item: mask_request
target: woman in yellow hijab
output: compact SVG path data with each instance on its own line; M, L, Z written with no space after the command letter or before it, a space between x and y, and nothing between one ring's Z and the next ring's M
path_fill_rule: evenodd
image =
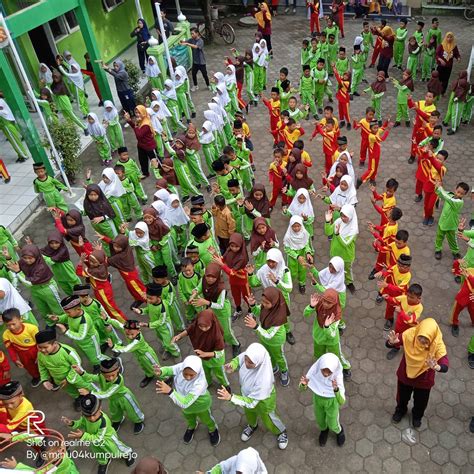
M399 423L407 411L409 401L413 393L412 425L416 428L421 427L421 421L428 403L431 389L435 384L435 372L447 372L449 363L446 350L441 331L436 321L432 317L423 320L416 326L407 330L401 335L391 331L387 342L388 347L397 347L403 344L404 354L397 371L398 382L397 399L397 405L391 420L395 423Z
M460 62L460 55L454 34L451 32L447 32L442 42L437 46L436 55L437 69L439 73L439 78L443 86L442 93L444 95L448 86L453 66L454 59Z
M258 2L258 8L253 12L254 16L257 21L257 31L261 33L264 40L266 40L268 52L272 54L271 34L272 32L272 16L270 12L269 8L266 2Z

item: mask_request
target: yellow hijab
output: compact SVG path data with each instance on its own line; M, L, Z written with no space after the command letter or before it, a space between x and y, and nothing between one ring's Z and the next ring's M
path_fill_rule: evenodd
M405 331L402 336L406 362L406 371L408 378L413 379L419 376L429 369L426 360L430 357L438 360L447 354L446 347L443 340L441 331L436 321L432 318L428 318L421 321L420 324ZM430 342L429 347L425 348L418 340L418 336L425 336Z
M267 4L265 2L261 2L260 10L255 14L255 17L259 26L262 28L266 27L265 26L265 19L269 20L271 23L271 14L269 13L269 9Z
M142 118L138 124L139 128L145 125L149 126L153 133L155 133L150 117L145 106L141 105L136 106L136 108L139 112Z
M451 32L447 32L442 42L441 43L445 52L447 56L447 59L450 60L453 54L453 50L454 50L457 44L453 33ZM448 42L447 37L449 36L447 35L451 35L453 37L453 41L452 42Z
M394 36L394 32L392 28L390 26L386 25L381 31L381 33L385 36Z

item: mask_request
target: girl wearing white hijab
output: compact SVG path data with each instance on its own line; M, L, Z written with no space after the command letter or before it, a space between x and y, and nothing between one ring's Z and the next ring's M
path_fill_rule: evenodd
M124 139L122 130L117 109L111 100L104 101L103 122L104 126L106 129L107 135L112 152L115 153L120 147L124 147Z
M286 428L276 412L276 393L274 385L274 378L272 365L269 353L264 346L258 343L252 343L245 352L237 356L229 363L224 366L226 372L231 373L239 369L239 379L242 395L231 394L223 387L217 390L218 398L222 400L230 401L237 406L243 407L245 412L248 424L244 429L241 435L241 440L247 442L258 427L258 417L260 417L265 427L272 433L276 435L279 448L286 449L288 442Z
M313 404L316 421L321 432L319 438L319 442L320 446L325 446L327 441L330 430L336 433L338 447L345 443L345 433L339 421L339 409L345 402L345 392L343 374L343 369L339 359L334 353L326 353L319 358L311 367L306 375L301 377L300 388L305 390L309 387L313 394Z
M16 161L21 162L26 161L28 157L27 151L22 142L22 136L16 124L12 111L4 99L0 97L0 128L16 153L18 157Z
M254 43L252 50L254 66L254 93L258 94L263 91L266 86L267 76L266 68L268 67L268 60L269 52L268 52L266 40L262 39L259 43Z
M286 212L291 216L299 216L303 218L303 223L305 228L309 234L312 240L314 234L314 230L313 226L314 220L314 211L309 192L306 188L299 188L293 198L291 203Z
M0 278L0 316L6 309L15 308L20 312L22 321L38 326L38 323L31 310L31 308L18 291L6 278Z
M91 112L87 114L87 129L89 134L93 140L96 146L97 151L102 161L105 166L109 166L112 161L111 150L111 146L107 136L107 132L105 127L103 125L96 114Z
M346 204L354 206L358 202L356 189L352 178L348 175L344 175L340 180L340 182L333 192L329 197L330 202L332 210L339 210Z
M207 177L208 178L215 176L215 174L212 168L212 163L219 158L219 155L216 146L216 139L213 133L214 127L210 120L206 120L203 124L198 136L200 144L202 145L202 149L208 169L209 173ZM205 117L207 112L204 112Z
M226 71L224 79L226 87L230 100L231 114L233 115L240 110L237 94L237 83L236 79L235 66L232 64L227 64Z
M354 207L349 204L344 204L340 211L340 217L334 220L333 211L331 210L327 211L325 215L326 220L325 227L325 234L332 237L330 249L330 257L339 256L344 260L345 274L345 282L348 289L353 293L356 291L353 283L352 269L352 265L355 259L355 248L357 237L359 232L357 215Z
M145 66L145 73L148 78L150 84L153 89L163 89L163 81L160 68L159 67L155 57L150 55L147 60Z
M104 169L102 173L102 179L99 183L99 185L109 202L115 212L114 222L117 228L118 229L125 220L122 207L122 201L126 195L126 191L121 182L114 169L109 167Z
M239 453L219 463L211 469L208 473L231 474L235 474L239 472L243 474L267 474L267 470L257 450L251 447L239 451ZM198 471L198 474L205 474L202 472Z
M220 101L223 107L227 106L228 103L229 105L230 99L229 95L227 91L225 78L224 74L220 72L216 72L213 76L213 81L215 85L215 90L217 90L220 86L224 86L223 90L221 92L222 97Z
M159 104L160 108L159 113L158 111L160 120L162 120L171 117L171 113L163 100L162 95L160 91L156 89L153 89L150 96L152 101L157 101Z
M223 122L223 126L226 137L226 143L233 138L233 132L229 116L226 109L221 102L222 102L222 95L218 94L212 98L211 103L215 103L219 107ZM222 84L217 87L222 94L225 89L225 85ZM211 110L215 110L212 107ZM217 114L217 108L216 111Z
M128 236L130 246L134 248L137 258L137 262L140 272L142 280L145 284L152 281L152 271L156 264L151 248L148 225L145 222L141 221L135 225L134 230L130 231Z
M298 281L299 287L300 294L305 294L307 269L306 265L300 263L300 259L304 262L313 263L313 256L314 252L311 245L310 235L304 226L304 222L302 217L298 215L293 215L290 220L289 225L283 240L284 246L284 250L287 255L287 260L291 275L293 281Z
M40 63L39 68L39 80L42 85L42 87L50 87L53 81L52 76L52 72L50 68L44 63Z
M184 248L186 245L186 240L187 236L186 233L187 225L190 220L188 216L185 212L179 197L177 194L169 194L169 205L166 210L165 219L168 226L172 228L172 235L176 248Z
M152 101L149 108L146 109L150 117L155 134L154 135L155 140L157 147L158 156L163 158L164 154L164 146L162 133L165 131L165 127L167 127L167 123L166 119L160 119L160 106L158 101ZM171 134L168 135L168 131L166 136L171 136Z
M186 71L183 66L178 66L175 70L175 79L174 83L176 90L179 111L181 116L185 116L189 124L191 117L195 117L195 111L193 114L192 112L195 108L189 95L188 98L188 79Z
M157 386L156 392L162 394L168 395L177 406L182 409L182 413L187 423L187 428L183 438L185 444L191 443L199 420L208 427L210 444L215 447L220 443L220 437L217 425L211 411L212 401L209 391L201 359L198 356L192 355L185 358L182 363L171 366L156 368L156 373L160 379L156 384ZM161 380L174 376L173 383L173 387L171 387Z
M58 58L57 62L58 64L58 68L62 75L66 76L70 81L72 83L79 108L84 118L88 115L90 109L87 100L85 93L85 87L82 73L79 65L75 62L71 62L69 72L65 70L61 64L61 60Z
M163 99L167 107L171 114L170 118L171 128L174 132L180 130L186 130L186 128L181 121L181 117L180 112L178 105L178 100L174 84L170 78L164 81Z
M214 133L219 145L220 149L224 148L227 144L227 138L224 129L225 124L220 106L216 102L212 102L208 104L210 110L204 111L204 117L208 120L212 122L214 129Z
M166 204L161 200L157 198L151 205L156 211L161 220L169 227L170 227L170 223L166 220L167 208ZM156 192L155 195L156 197Z
M341 308L344 309L346 302L346 289L344 271L344 262L342 258L337 256L331 258L327 267L320 271L318 271L315 267L311 267L310 271L313 277L313 284L320 293L322 293L327 289L333 289L338 292ZM318 279L319 283L315 280Z
M352 158L349 152L346 150L340 153L336 161L332 165L328 177L333 177L336 173L336 168L338 164L344 164L347 168L348 175L352 178L353 182L355 182L355 174L352 161Z

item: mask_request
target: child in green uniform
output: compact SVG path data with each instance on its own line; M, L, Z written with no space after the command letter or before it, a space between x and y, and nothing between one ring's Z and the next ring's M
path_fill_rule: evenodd
M116 153L119 148L124 147L124 140L123 133L119 119L118 111L111 100L104 101L103 125L106 129L108 141L110 145L112 153Z
M264 346L258 343L252 343L244 353L235 358L224 367L229 374L238 369L242 395L231 394L223 387L217 390L219 400L229 401L237 406L243 407L248 423L241 435L241 440L247 442L251 437L258 427L259 416L266 428L273 434L277 436L278 447L283 450L287 447L288 439L286 428L276 412L276 395L271 358Z
M419 59L421 55L421 51L422 47L417 42L415 36L411 36L408 41L408 52L407 69L411 71L413 80L416 80L416 76L419 63Z
M126 195L126 191L117 175L112 167L107 167L102 172L102 178L99 184L99 186L113 209L115 214L113 221L117 229L118 229L125 220L122 207L122 197ZM90 183L90 169L87 173L88 180Z
M310 237L313 239L314 231L314 210L311 202L310 193L313 187L311 184L310 191L304 187L297 187L296 193L292 185L285 195L289 196L293 195L293 198L288 208L284 211L283 215L298 216L302 218L304 226ZM307 168L303 165L299 163L295 169L298 170L300 166L306 172ZM294 179L291 184L298 184L297 181L304 181L301 179Z
M61 419L64 424L73 429L68 435L68 439L80 440L89 446L98 462L99 466L98 474L106 474L110 462L115 458L119 458L124 459L128 468L134 464L136 456L132 449L123 443L117 436L116 430L112 426L110 418L101 409L101 402L94 394L89 394L84 396L81 402L81 407L82 415L80 419L74 421L64 416Z
M354 51L351 57L351 62L352 72L350 93L351 97L355 95L355 96L359 96L358 87L364 78L365 58L360 45L354 45Z
M368 21L364 21L363 24L363 30L361 33L361 35L363 39L363 50L361 49L362 50L364 67L365 67L369 56L370 50L374 45L373 39L373 35L371 31L370 26Z
M328 76L327 72L325 68L325 61L323 58L319 58L317 62L317 67L314 69L312 71L315 83L314 90L315 99L318 109L318 113L322 114L323 101L325 92L328 85Z
M143 323L140 325L154 329L159 340L161 341L164 352L163 358L166 360L171 356L176 358L180 356L180 348L173 342L174 332L170 316L170 310L167 304L162 298L162 287L154 283L146 285L146 293L147 305L144 309L137 308L133 308L134 312L141 315L145 314L149 316L149 323Z
M253 91L256 97L266 88L266 82L268 62L269 57L266 40L262 38L259 43L255 43L252 48L254 71L254 87Z
M41 251L46 262L52 270L56 282L66 295L73 295L73 286L82 282L75 272L75 268L70 259L70 255L63 236L59 231L55 229L48 234L47 241L48 242L47 246L41 249ZM31 243L30 239L27 243Z
M175 404L182 409L183 415L188 425L183 440L185 444L189 444L192 440L199 421L206 425L209 431L209 437L211 445L215 448L220 442L220 436L216 422L211 412L212 399L207 389L208 385L205 375L202 362L199 357L193 355L185 358L182 363L168 367L160 367L156 368L156 373L160 378L174 377L173 382L173 388L160 379L157 383L157 393L168 395Z
M203 123L201 131L199 134L199 141L202 146L204 156L207 166L209 174L207 177L208 178L215 176L215 174L212 168L212 164L219 156L218 151L216 147L216 140L215 136L213 132L215 130L213 125L211 121L207 120Z
M463 200L465 196L469 191L469 186L463 182L457 183L454 193L445 191L439 182L435 182L436 195L444 202L442 211L439 219L435 243L435 258L439 261L442 257L442 249L444 238L446 237L451 251L455 259L460 258L459 248L456 237L461 212L464 204Z
M126 175L125 167L121 164L116 164L113 169L115 173L118 177L126 193L119 196L121 210L122 210L124 220L131 223L132 217L132 210L136 220L143 220L143 212L137 198L134 185Z
M107 137L107 133L105 128L100 122L98 116L94 113L90 112L87 116L87 129L91 138L95 142L98 154L102 161L104 166L109 166L112 160L111 153L111 146L109 142Z
M0 224L0 250L3 250L0 253L0 264L5 265L6 263L6 257L2 254L5 248L9 256L12 261L18 261L18 255L17 253L20 249L18 243L11 233L7 228Z
M56 106L53 99L51 91L49 88L42 88L39 94L35 93L37 97L37 102L41 108L44 115L46 121L48 125L57 125L59 122Z
M327 353L320 357L311 367L306 375L301 377L300 385L300 389L305 390L309 387L313 394L313 404L316 421L321 432L319 436L319 445L323 447L326 445L330 429L336 434L338 446L343 446L345 442L345 433L339 421L339 412L340 408L345 402L345 392L342 366L337 356L331 353Z
M185 117L188 123L190 122L191 118L191 106L192 102L189 98L187 94L188 88L188 80L186 71L183 66L178 66L175 70L175 79L174 83L177 99L179 112L181 117ZM194 103L193 106L194 109Z
M86 192L83 205L84 207L84 213L89 217L93 229L98 233L106 236L112 239L117 235L117 229L113 219L117 217L115 211L99 185L95 184L89 184L86 188ZM106 246L105 250L107 253L108 249Z
M153 253L151 249L152 246L149 234L149 228L146 222L139 222L134 226L134 230L128 232L129 241L130 245L135 251L138 267L140 271L141 280L146 283L151 281L152 277L152 271L155 265L156 260L155 258L156 254ZM127 233L127 230L124 225L119 231Z
M67 191L68 189L64 184L52 177L47 175L46 168L43 162L33 163L33 169L37 177L33 182L33 186L36 193L41 193L47 207L50 208L57 208L67 213L68 207L60 193L60 191Z
M163 99L171 114L170 121L171 128L173 132L180 130L186 130L186 126L181 122L181 117L178 103L178 99L173 81L170 78L164 81Z
M250 251L254 259L254 265L256 270L258 270L266 263L267 257L267 253L271 248L278 247L279 243L275 232L268 224L264 217L258 217L253 222L252 232L250 238Z
M199 256L205 266L207 266L212 260L213 253L219 254L219 247L217 242L208 225L204 223L200 223L195 225L191 232L191 236L188 246L193 245L197 247L199 252Z
M436 38L435 39L435 44L436 44L435 48L442 43L442 33L440 29L439 28L439 20L436 16L432 19L432 23L431 27L428 31L426 41L429 44L432 37ZM432 56L432 60L431 69L435 69L436 65L436 58Z
M229 160L229 165L234 169L238 171L238 180L242 185L243 190L250 191L253 185L254 175L249 158L250 152L246 147L243 135L238 135L229 142L233 143L223 148L223 153ZM228 181L227 183L227 188L229 189ZM233 199L231 197L226 199Z
M308 106L311 113L316 120L318 118L316 105L315 100L315 93L316 81L311 72L310 65L303 65L303 73L300 79L300 87L299 91L301 99L301 101L304 106Z
M198 287L200 281L202 276L195 271L194 264L190 258L187 257L182 259L181 264L181 271L178 276L178 295L181 302L184 307L185 314L187 322L190 322L195 319L196 313L196 309L191 303L191 298L193 294L193 290Z
M37 332L35 338L38 349L38 357L37 361L40 374L41 382L46 390L51 391L56 391L62 388L74 399L74 409L79 410L82 397L77 390L80 388L90 388L90 385L80 376L74 371L73 366L81 366L81 361L76 351L70 346L57 342L56 337L56 332L53 328Z
M155 57L150 55L147 60L145 66L145 74L148 78L148 80L151 86L152 90L155 89L162 90L164 86L163 83L163 78L159 67L157 61Z
M340 29L338 25L336 23L331 16L327 16L326 19L327 25L323 32L321 36L322 36L324 32L326 36L328 36L332 34L335 38L337 43L338 43L340 34Z
M332 236L330 248L330 257L339 256L344 260L345 272L345 281L348 288L352 293L356 290L353 284L352 265L355 258L355 245L358 233L358 224L357 215L354 206L347 204L342 206L340 213L340 217L333 222L333 210L327 211L325 215L326 220L325 225L325 235Z
M325 354L330 352L336 355L341 362L345 378L349 379L351 375L351 365L345 358L341 349L339 327L342 315L342 310L339 299L338 292L333 289L326 289L322 295L315 294L311 295L310 305L306 307L303 313L304 317L311 317L315 313L312 332L313 340L313 355L316 360Z
M224 334L224 339L227 344L231 345L234 356L240 353L240 344L235 335L232 329L231 314L231 305L230 300L226 298L226 291L222 275L221 267L217 263L211 262L206 267L204 275L198 287L193 294L192 303L199 311L205 308L209 308L213 310L218 320L222 327Z
M312 278L312 284L318 292L323 293L327 289L333 289L337 291L341 308L344 309L346 305L346 288L344 280L344 260L340 257L336 256L331 258L327 267L320 271L319 271L313 266L308 265ZM342 323L342 319L339 326L341 329Z
M214 312L210 308L198 313L197 316L186 329L175 337L174 340L176 342L187 336L189 336L194 351L201 359L207 382L210 385L214 376L218 383L229 388L229 382L224 370L225 358L225 347L224 334L221 326Z
M94 373L100 371L100 361L109 358L101 354L99 337L92 320L91 316L82 309L80 300L78 296L68 296L61 301L61 305L63 309L64 313L56 316L51 316L52 320L57 322L56 327L66 336L76 342L77 346L86 356L93 366Z
M28 158L27 150L22 142L22 137L15 120L15 118L10 108L4 99L0 97L0 130L2 131L16 153L17 155L17 162L25 162Z
M180 332L184 330L184 322L181 313L176 292L169 279L166 265L160 265L153 268L152 273L153 282L157 285L161 287L162 291L161 298L166 307L175 329Z
M83 114L84 118L89 114L89 107L86 96L84 80L79 66L77 63L70 63L69 73L67 72L61 64L61 60L59 57L57 60L58 68L61 74L65 76L69 79L73 89L79 108L80 112Z
M305 38L302 42L302 44L300 56L300 60L301 66L308 65L309 65L310 61L310 44L308 40Z
M339 75L342 77L345 73L349 71L349 60L346 56L346 49L343 47L339 47L338 53L336 58L334 58L334 60L327 64L327 66L332 72L332 64L335 64L337 70Z
M398 81L398 80L392 77L391 80L394 86L397 90L397 109L395 125L393 126L397 127L400 126L401 121L404 120L406 125L409 126L410 124L410 119L408 111L408 96L411 95L414 90L414 85L410 68L406 69L403 73L402 77L402 81Z
M274 374L280 371L280 379L282 386L287 387L291 381L288 372L288 365L284 351L284 345L286 341L286 331L285 326L290 312L283 295L281 291L274 287L269 287L263 290L262 296L261 305L257 305L253 295L249 297L248 301L250 308L250 313L245 318L245 325L251 329L255 330L260 342L267 350L270 355Z
M136 161L129 157L129 153L127 147L122 146L117 149L119 157L119 161L116 163L124 166L125 170L125 176L129 178L134 187L134 191L137 197L141 202L142 204L146 204L148 198L141 183L142 174L140 169Z
M385 72L382 70L377 73L376 79L368 88L364 89L363 93L370 93L371 99L371 105L375 110L377 119L380 125L382 122L382 112L381 101L386 89L385 76Z
M462 118L463 110L466 105L467 97L470 87L467 78L467 70L463 70L459 72L458 79L453 82L451 92L448 103L448 108L445 116L443 120L443 125L448 125L451 121L451 126L446 134L451 135L455 134L461 122Z
M288 258L288 265L293 280L298 281L300 294L305 294L306 278L307 271L304 262L312 263L314 252L311 245L310 236L308 232L305 228L303 218L297 215L293 215L290 220L288 228L283 240L285 252Z
M417 24L416 29L413 35L415 37L416 43L420 48L419 59L420 64L421 62L421 56L422 58L421 48L423 48L424 42L424 33L423 35L424 22L418 20ZM416 77L416 71L411 70L414 77ZM408 64L407 67L408 69Z
M436 55L436 51L437 45L435 36L431 36L428 43L424 46L423 51L424 51L422 64L421 71L421 80L427 82L430 80L432 71L433 61Z
M343 50L345 56L345 47L339 47L338 43L335 38L333 34L328 35L328 42L327 69L329 74L331 75L333 74L331 66L333 64L337 64L339 52L340 54Z
M100 374L90 374L86 372L79 366L73 366L74 370L86 381L91 384L92 389L79 389L79 392L84 396L90 393L100 400L107 399L109 406L110 417L113 429L118 431L123 421L127 418L134 424L134 434L136 435L142 432L144 428L144 421L145 417L134 394L126 385L122 373L122 367L120 359L116 358L112 358L100 362Z
M139 321L129 319L124 323L123 328L126 337L127 343L126 345L120 344L114 344L112 340L107 341L109 345L116 354L131 352L146 375L140 383L140 387L143 388L147 386L154 378L154 366L160 365L157 354L151 346L147 342L141 332L141 325L146 323L140 323Z
M407 19L403 17L400 21L400 25L397 29L395 33L395 40L393 46L394 66L401 70L403 66L403 59L405 47L405 44L408 32L407 27Z

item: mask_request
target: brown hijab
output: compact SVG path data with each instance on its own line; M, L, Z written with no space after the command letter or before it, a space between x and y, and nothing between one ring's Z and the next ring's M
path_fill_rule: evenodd
M412 72L408 69L404 71L410 76L405 80L403 80L399 83L402 85L403 85L407 86L413 93L414 89L414 83L412 77Z
M293 189L297 190L301 188L309 189L312 185L313 181L308 175L308 170L306 166L302 163L298 163L293 169L291 173L292 179L290 183ZM296 173L299 171L303 173L303 177L300 179L296 178Z
M83 238L84 242L88 241L85 234L85 228L81 214L78 210L72 209L65 214L61 216L61 222L63 226L67 231L65 238L67 241L71 240L78 243L79 237ZM68 216L75 220L75 225L71 226L67 223L66 218Z
M48 245L47 245L41 249L41 253L46 256L50 257L55 263L63 263L70 260L70 255L67 247L64 241L63 235L57 230L55 229L48 234L47 239ZM60 243L60 247L55 250L50 247L49 243L54 241Z
M407 50L408 48L408 53L410 54L417 50L419 47L418 43L416 42L416 38L413 36L411 36L408 41L408 45ZM415 40L415 44L413 46L410 42L411 40Z
M289 155L292 155L295 159L294 163L289 160L288 160L286 168L287 172L287 173L291 175L294 169L297 165L301 163L301 160L302 150L301 150L297 148L293 148L289 153Z
M277 242L276 232L269 226L265 218L259 217L254 220L253 225L252 231L250 239L250 246L251 252L255 252L265 241L265 251L267 251L271 248L270 241ZM256 230L258 226L264 224L267 229L264 235L259 234Z
M224 282L222 278L221 271L221 267L217 264L212 262L207 265L205 271L204 276L202 280L202 290L204 298L212 302L216 302L219 296L225 288ZM206 280L206 276L217 278L217 279L212 285L208 284Z
M249 259L245 243L243 236L239 233L232 233L229 239L229 244L226 251L223 256L223 260L227 266L236 271L244 269L248 263ZM239 250L237 252L233 252L230 247L230 243L239 246Z
M197 314L197 316L187 328L186 331L191 341L193 348L201 350L205 352L220 351L225 348L223 330L213 311L211 309L207 309ZM202 331L199 326L199 324L206 327L210 326L210 329L206 331ZM208 358L203 359L208 361Z
M270 202L267 196L265 186L260 183L255 183L247 199L262 216L266 218L270 218ZM255 199L254 193L258 191L263 192L263 198L260 200ZM251 215L247 210L246 214Z
M379 71L377 74L376 80L371 84L371 88L374 93L378 94L386 91L385 75L385 71ZM378 78L379 76L384 78L384 80L379 82Z
M174 164L172 159L170 158L164 158L161 163L165 165L166 166L171 168L173 168L168 171L163 171L162 167L160 172L162 176L167 182L167 183L175 186L179 185L177 177L174 168Z
M135 261L132 248L130 246L128 237L122 234L120 234L111 241L110 247L111 255L108 259L108 264L113 267L119 270L119 271L130 272L135 270ZM114 244L121 248L121 252L116 252L113 246Z
M458 99L459 101L464 102L466 98L467 94L469 90L469 84L467 80L467 71L464 70L459 73L458 79L454 83L452 89L454 93L454 97Z
M168 190L168 182L165 178L161 178L157 180L155 184L157 188L165 189Z
M282 293L278 288L273 287L269 287L263 290L262 296L272 303L272 307L268 309L262 306L261 312L259 317L261 325L263 329L269 329L270 327L281 326L287 323L287 319L290 314L290 312L285 299Z
M348 172L347 165L343 163L338 163L336 166L336 170L339 168L342 174L341 177L338 177L335 173L334 176L332 178L331 184L336 187L339 186L341 178L348 174Z
M28 244L23 247L20 252L20 258L19 262L20 270L24 273L27 280L34 285L37 284L43 284L49 282L53 277L53 273L45 261L38 246L32 244ZM25 263L23 259L26 256L35 257L35 262L30 265Z
M149 236L151 240L160 241L164 236L168 234L170 230L168 226L167 227L159 216L157 212L152 206L148 208L144 209L143 214L152 216L154 219L153 223L149 225L147 224L149 232Z
M191 149L195 151L196 151L200 150L201 146L201 145L198 138L198 134L195 126L193 123L189 123L187 132L179 137L184 144L187 149ZM194 132L195 134L194 138L190 138L188 135L189 132Z
M87 273L94 278L101 281L105 281L108 280L109 273L108 270L107 258L105 252L102 250L94 250L89 257L89 262L91 258L92 258L100 264L95 267L88 266Z
M151 456L147 456L140 460L136 465L131 474L167 474L166 470L162 463L157 459Z
M318 323L321 328L324 327L325 322L327 317L330 317L333 312L336 316L336 320L341 320L342 311L339 299L339 296L337 291L333 289L327 289L322 295L317 303L316 308ZM323 303L327 303L332 305L328 308L324 308Z
M427 84L427 91L432 93L436 97L442 96L441 95L443 91L443 86L439 78L439 71L435 70L431 72L431 77Z
M115 212L110 204L110 203L100 187L96 184L91 184L86 187L86 195L84 199L84 210L86 214L91 220L96 217L100 217L107 216L110 218L115 218ZM99 197L97 201L91 201L88 196L91 192L95 192Z

